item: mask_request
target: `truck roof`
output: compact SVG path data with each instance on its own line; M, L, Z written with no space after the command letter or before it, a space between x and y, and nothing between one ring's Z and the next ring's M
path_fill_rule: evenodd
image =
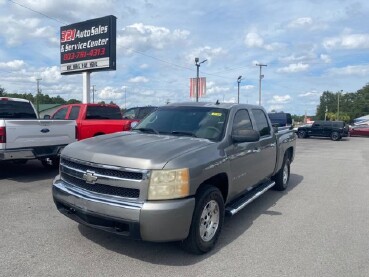
M30 102L30 101L25 99L19 98L4 97L0 97L0 101L8 101L6 100L10 101L25 102Z
M258 107L259 108L260 106L253 105L247 104L227 103L221 103L217 101L218 102L187 102L171 103L167 105L166 106L176 107L180 106L197 107L210 107L217 108L230 109L233 107L238 106L248 108L254 108ZM165 106L161 106L164 107L166 107Z

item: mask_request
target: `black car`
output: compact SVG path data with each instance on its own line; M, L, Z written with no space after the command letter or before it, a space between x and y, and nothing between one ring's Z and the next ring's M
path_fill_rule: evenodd
M268 115L272 124L272 126L277 127L285 127L289 126L290 128L293 124L293 121L290 113L278 112L270 112L272 113L268 113Z
M343 137L347 137L349 129L347 124L344 123L346 122L340 121L315 121L311 126L307 125L299 127L297 131L299 139L300 138L306 138L312 136L325 137L329 137L334 141L340 140Z
M126 119L142 120L144 118L149 114L157 109L157 107L155 106L145 106L143 107L137 107L131 108L127 110L123 113L123 118Z

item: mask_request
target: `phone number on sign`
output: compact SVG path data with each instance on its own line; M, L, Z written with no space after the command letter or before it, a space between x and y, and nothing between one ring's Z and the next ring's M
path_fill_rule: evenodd
M93 57L106 55L105 54L105 48L96 48L98 49L93 49L89 51L81 51L70 53L63 54L63 60L66 61L78 59L89 57Z

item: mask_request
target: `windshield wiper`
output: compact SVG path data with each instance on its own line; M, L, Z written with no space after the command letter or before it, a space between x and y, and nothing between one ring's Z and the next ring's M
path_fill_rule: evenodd
M156 130L152 128L135 128L132 130L138 130L142 132L153 133L158 134L160 133Z
M193 137L197 137L193 132L187 131L172 131L171 134L184 135Z

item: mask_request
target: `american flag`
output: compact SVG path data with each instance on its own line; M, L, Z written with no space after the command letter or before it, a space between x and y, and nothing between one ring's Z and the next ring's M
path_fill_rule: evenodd
M199 87L198 96L199 98L206 95L206 78L204 77L200 77L199 80ZM196 98L196 92L197 78L190 78L190 98Z

